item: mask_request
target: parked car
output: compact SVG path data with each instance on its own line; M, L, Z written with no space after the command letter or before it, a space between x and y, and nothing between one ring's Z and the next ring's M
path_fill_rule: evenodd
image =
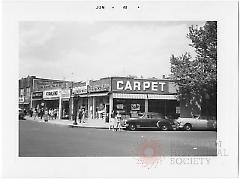
M125 121L124 126L128 129L133 131L140 128L157 128L164 131L171 130L175 128L175 126L174 121L170 119L166 119L162 114L158 113L150 112L146 112L148 113L142 113L144 114L140 117L136 118L129 118L129 119Z
M217 130L217 121L215 117L210 117L202 116L198 115L191 118L181 118L181 117L176 120L175 123L177 127L177 129L183 129L187 131L194 130L194 129L203 130Z
M19 111L19 120L25 120L25 114L23 109L19 108L18 113Z

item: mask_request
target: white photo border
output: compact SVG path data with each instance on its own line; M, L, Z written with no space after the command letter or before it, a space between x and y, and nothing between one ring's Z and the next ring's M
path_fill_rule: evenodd
M237 2L198 1L200 2L178 1L103 1L34 1L27 0L23 1L3 1L2 40L2 72L3 76L2 81L2 103L4 114L3 113L2 127L3 177L55 177L142 177L234 177L238 175L238 65L238 6ZM17 116L18 108L18 87L19 55L19 22L26 21L208 21L218 21L218 85L218 123L217 140L222 142L221 148L227 152L227 156L207 157L211 159L209 165L171 165L170 157L166 157L164 161L155 168L147 169L138 165L134 157L75 157L71 158L67 157L54 157L50 158L46 157L18 157L18 131L19 129ZM126 12L119 8L111 9L107 9L100 11L95 8L99 5L110 6L114 5L120 7L126 4L129 8ZM135 8L138 4L141 8L139 9Z

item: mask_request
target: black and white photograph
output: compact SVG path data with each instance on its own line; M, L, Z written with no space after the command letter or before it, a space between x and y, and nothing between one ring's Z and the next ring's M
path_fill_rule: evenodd
M109 156L135 156L139 155L150 157L157 155L166 156L217 156L217 150L217 25L217 21L195 22L129 22L20 22L19 27L20 58L19 65L19 156L24 157L77 157L96 156L100 157ZM136 148L136 154L132 151Z
M11 150L12 157L6 162L5 176L38 177L193 177L236 176L237 172L238 145L237 78L238 71L237 54L238 44L236 39L237 35L237 23L226 20L237 15L236 3L209 3L209 6L200 2L186 4L183 9L181 3L141 2L76 2L41 1L32 3L26 2L5 3L5 9L17 10L8 23L6 17L9 12L3 10L5 26L3 40L7 45L3 51L4 62L3 71L11 76L8 82L14 84L13 96L4 93L9 89L3 89L3 102L8 96L6 114L16 111L12 114L3 116L3 137L8 132L15 131L9 137L9 144L6 139L2 142L14 146ZM9 165L20 165L25 162L33 170L27 173L19 168L13 175L9 173ZM228 18L219 12L224 6L231 12ZM200 11L204 8L213 9L204 15ZM42 167L47 171L42 173L34 168ZM225 173L222 169L227 165L230 169ZM227 26L228 21L232 30L230 35ZM219 173L213 172L214 168L219 168ZM170 15L169 9L173 9L174 15ZM7 81L5 73L2 84ZM59 170L58 174L50 170ZM192 17L193 9L197 12ZM12 33L11 41L7 42ZM189 8L190 12L183 11ZM202 168L203 173L197 169ZM41 13L44 8L46 13Z

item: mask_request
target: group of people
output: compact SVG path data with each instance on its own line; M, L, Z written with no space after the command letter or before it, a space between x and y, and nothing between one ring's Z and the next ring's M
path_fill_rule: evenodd
M118 110L116 115L114 111L112 111L111 117L109 123L109 130L118 131L118 130L121 131L122 117L119 111Z
M85 123L85 117L86 113L84 108L80 108L78 111L78 116L77 114L79 122L81 123Z
M58 111L57 109L49 108L50 109L44 108L46 109L42 108L41 109L33 108L35 109L30 109L31 112L29 112L31 117L34 117L34 121L35 120L40 118L42 120L43 118L45 122L48 122L48 120L52 120L57 118Z

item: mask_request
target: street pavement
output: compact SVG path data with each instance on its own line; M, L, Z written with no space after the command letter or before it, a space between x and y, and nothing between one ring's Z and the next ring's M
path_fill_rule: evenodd
M217 145L216 147L217 133L214 131L152 131L148 130L134 131L128 131L124 130L115 132L107 129L87 128L72 128L65 125L52 125L48 123L41 123L30 120L19 121L19 156L22 157L98 157L104 157L155 156L217 156Z

